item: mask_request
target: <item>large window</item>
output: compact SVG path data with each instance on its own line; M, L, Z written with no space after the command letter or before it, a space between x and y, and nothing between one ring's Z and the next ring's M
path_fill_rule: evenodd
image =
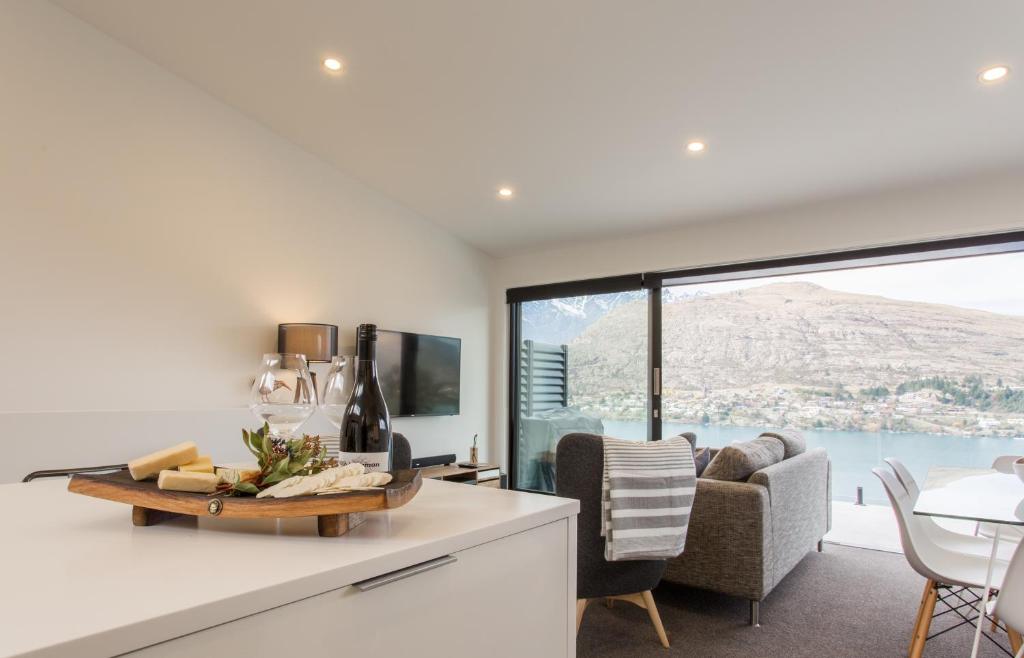
M854 502L860 487L866 503L888 504L884 492L871 471L885 456L901 459L922 482L930 465L988 467L996 456L1024 451L1024 414L1024 296L1012 282L1024 276L1024 253L1007 253L966 258L681 286L665 289L662 308L663 374L663 432L695 431L706 445L716 446L751 438L766 428L800 428L811 445L827 448L833 460L833 499Z
M922 480L931 465L988 467L997 455L1024 453L1024 295L1017 284L1024 274L1022 233L638 276L632 290L544 298L544 289L530 289L520 302L510 290L514 337L520 350L514 357L517 409L511 428L515 486L538 491L553 491L555 446L569 431L585 431L640 440L694 431L700 445L717 447L773 429L799 428L812 446L826 447L833 462L834 519L837 526L866 519L854 504L859 495L870 506L887 502L871 471L886 457L898 457Z

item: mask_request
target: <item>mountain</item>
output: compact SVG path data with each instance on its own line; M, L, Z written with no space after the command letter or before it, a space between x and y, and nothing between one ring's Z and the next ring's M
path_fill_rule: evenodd
M797 386L831 390L841 386L852 391L875 386L893 388L907 382L935 376L960 380L967 376L980 376L987 385L1002 384L1015 387L1024 385L1024 318L956 307L835 291L811 283L776 283L743 290L697 297L672 299L663 306L663 385L667 390L715 390L769 386ZM642 390L646 368L647 318L645 302L636 300L621 304L588 326L570 345L570 365L574 391L584 395L601 395L605 392Z
M524 303L522 307L523 338L555 345L569 344L587 328L613 310L623 305L640 302L639 308L646 307L647 291L638 290L618 293L591 295L537 301ZM704 291L689 292L681 287L664 289L663 303L667 303L706 296Z
M646 305L646 291L637 290L618 293L580 296L575 297L527 302L522 305L522 326L523 338L555 345L567 344L592 324L618 307L642 300L641 304Z

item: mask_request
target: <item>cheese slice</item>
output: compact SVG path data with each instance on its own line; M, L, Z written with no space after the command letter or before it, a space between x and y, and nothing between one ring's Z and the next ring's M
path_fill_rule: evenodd
M334 493L339 493L351 490L362 490L378 488L390 483L393 477L390 473L384 472L371 472L367 473L341 478L329 486L318 489L315 493L319 494Z
M197 459L189 463L179 466L177 470L184 472L214 473L214 467L210 456L201 456Z
M128 462L129 471L134 480L142 480L157 475L160 471L172 468L195 461L199 457L197 447L194 442L188 441Z
M322 488L329 487L341 478L358 476L364 473L365 467L360 463L354 463L343 466L330 468L313 475L304 476L298 475L284 480L258 493L257 498L273 497L280 498L311 494Z
M164 470L159 473L157 484L159 489L164 490L203 493L212 493L216 491L219 480L217 475L210 473L186 472L170 470Z
M258 466L241 466L239 467L222 467L216 468L216 473L222 482L229 483L248 481L252 481L259 477L261 471Z

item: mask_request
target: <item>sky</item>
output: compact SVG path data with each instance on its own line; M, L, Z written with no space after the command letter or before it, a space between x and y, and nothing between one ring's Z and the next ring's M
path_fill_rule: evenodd
M945 304L1011 315L1024 315L1024 253L1008 253L917 263L726 282L697 284L676 287L677 291L692 294L698 291L713 294L765 285L769 283L798 281L814 283L830 289L846 292L877 295L893 299Z

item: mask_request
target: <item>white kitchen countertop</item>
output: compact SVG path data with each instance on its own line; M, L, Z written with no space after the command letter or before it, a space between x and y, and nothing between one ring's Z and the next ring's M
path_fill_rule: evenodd
M0 486L0 507L5 515L0 551L0 656L108 656L127 652L517 533L578 514L578 501L425 479L420 493L409 504L393 511L368 513L366 522L339 538L318 538L315 517L288 520L182 519L151 527L132 527L130 506L66 492L66 478Z

